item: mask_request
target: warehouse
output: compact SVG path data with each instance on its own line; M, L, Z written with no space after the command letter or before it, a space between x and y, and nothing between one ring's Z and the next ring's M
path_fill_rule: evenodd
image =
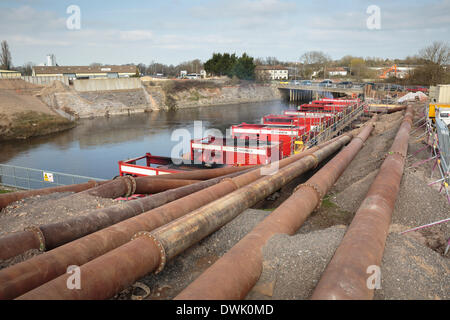
M133 65L119 66L114 66L37 66L33 67L33 76L65 76L71 79L82 79L105 78L115 78L128 77L136 75L138 69Z

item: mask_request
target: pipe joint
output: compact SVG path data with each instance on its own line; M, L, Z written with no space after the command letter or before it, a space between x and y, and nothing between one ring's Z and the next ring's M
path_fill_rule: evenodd
M141 237L146 237L150 239L157 247L160 255L160 259L158 267L153 274L157 274L161 272L164 268L167 260L166 253L164 247L161 242L155 236L151 234L151 232L146 231L142 231L137 233L131 238L131 241L135 240Z
M236 189L234 190L238 190L240 187L233 178L225 178L220 181L222 182L230 182L233 186Z
M388 151L390 152L386 153L382 159L384 161L388 156L393 155L397 155L401 157L401 158L403 162L406 158L406 156L401 153L397 151Z
M123 196L128 198L136 192L136 183L135 179L131 176L128 175L123 177L124 180L127 185L127 193Z
M39 251L44 252L46 249L46 244L44 235L42 231L39 227L35 226L29 226L24 229L24 230L32 233L35 235L39 242Z
M315 161L314 167L313 169L317 168L320 162L319 159L316 154L312 153L308 155L311 156L313 159L314 157L314 163Z
M296 187L293 192L294 193L300 189L305 187L308 188L312 189L316 195L318 199L318 203L317 205L314 209L314 211L315 211L321 208L322 200L324 196L317 185L310 183L303 183L305 184L301 184Z

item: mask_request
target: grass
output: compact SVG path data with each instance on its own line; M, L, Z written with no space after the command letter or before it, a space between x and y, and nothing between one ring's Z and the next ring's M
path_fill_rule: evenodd
M334 208L338 207L337 205L330 200L330 195L329 197L328 195L323 198L322 205L320 205L324 208Z
M13 191L8 190L4 190L0 189L0 194L9 193Z
M68 120L62 117L58 116L52 115L31 111L26 111L28 112L23 112L16 115L13 121L13 125L11 131L13 138L25 139L29 137L34 136L44 135L68 129L74 127L75 123Z

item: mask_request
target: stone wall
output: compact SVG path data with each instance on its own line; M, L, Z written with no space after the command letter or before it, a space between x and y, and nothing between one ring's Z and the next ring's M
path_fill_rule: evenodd
M96 79L74 80L73 85L75 90L80 92L91 91L107 91L120 90L137 89L142 87L141 82L139 78L113 78L111 79Z
M164 91L163 87L157 86L145 86L146 92L150 97L157 109L169 109L192 108L207 106L231 104L267 101L278 100L282 98L281 92L275 86L265 85L250 84L241 86L226 86L214 88L204 88L200 89L194 88L177 92Z

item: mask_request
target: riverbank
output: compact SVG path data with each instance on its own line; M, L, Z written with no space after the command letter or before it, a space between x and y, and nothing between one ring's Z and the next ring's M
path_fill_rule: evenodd
M26 139L33 136L40 136L63 131L74 127L75 123L61 116L40 100L35 94L43 88L20 80L16 80L0 80L0 141L19 139Z
M61 114L77 119L131 114L158 111L165 111L189 108L197 108L207 106L222 105L280 100L283 96L275 86L259 84L252 82L243 82L203 80L166 80L164 81L143 81L140 88L103 91L87 91L79 92L59 82L55 82L38 93L39 98L50 107Z
M184 80L144 81L141 88L104 91L77 91L72 87L57 81L45 86L39 86L18 80L0 80L0 141L19 139L26 139L30 137L46 135L63 131L75 127L78 119L127 115L158 111L170 111L182 109L193 109L203 107L222 106L239 104L282 100L282 95L276 86L231 80L225 81L203 80Z
M151 101L155 102L153 108L160 110L169 110L189 108L195 108L209 106L259 102L281 100L282 96L279 90L275 86L250 82L245 82L233 83L232 81L226 82L201 81L195 80L172 80L174 81L154 82L143 83L144 89L149 96Z

